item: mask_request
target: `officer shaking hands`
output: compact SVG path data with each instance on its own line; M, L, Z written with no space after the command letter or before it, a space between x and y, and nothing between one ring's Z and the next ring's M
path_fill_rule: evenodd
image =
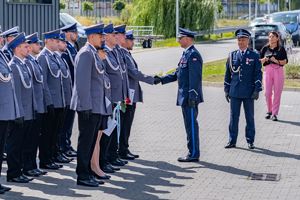
M186 156L178 158L178 162L195 162L199 161L200 154L199 147L199 128L197 120L198 112L198 104L203 102L202 85L202 68L203 62L202 58L200 54L193 44L196 33L186 29L179 28L179 32L178 41L180 43L181 47L185 49L179 62L178 67L174 73L160 78L162 84L166 84L178 80L178 90L177 105L181 106L183 115L184 121L187 137L187 145L189 152ZM157 80L154 84L158 84Z
M226 69L224 81L224 86L225 96L226 100L230 103L230 113L229 136L229 141L225 148L235 148L237 140L238 132L238 128L241 104L243 103L245 113L246 123L246 138L248 145L248 149L254 149L255 130L254 115L254 100L257 100L259 97L259 93L262 89L262 77L261 64L259 60L259 55L253 51L248 48L249 38L252 34L246 30L242 29L238 29L235 33L237 40L239 49L230 53L226 65Z

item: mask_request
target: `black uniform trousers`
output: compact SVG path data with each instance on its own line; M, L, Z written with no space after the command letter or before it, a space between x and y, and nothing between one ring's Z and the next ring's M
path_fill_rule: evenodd
M22 173L23 161L23 155L25 144L26 139L30 133L31 132L32 120L24 120L23 125L15 124L14 124L12 129L8 135L7 140L7 166L8 164L7 177L8 179L13 178L19 177L23 172Z
M129 139L132 125L136 108L136 103L133 103L133 105L127 105L125 114L124 112L120 114L125 116L123 118L123 122L121 125L120 141L119 148L119 155L125 155L128 153L129 149Z
M75 111L68 108L67 107L66 112L64 123L62 130L61 139L60 147L62 151L63 152L67 152L65 151L71 150L71 140L73 125L75 117Z
M32 125L31 132L25 137L25 141L23 155L23 161L24 159L23 167L23 171L27 171L35 169L38 169L36 160L39 143L42 127L43 119L44 121L45 114L40 113L36 113L35 118L32 123Z
M89 116L87 120L86 117L82 112L78 112L78 119L79 133L77 151L77 165L76 170L77 176L77 180L89 180L92 175L92 171L90 165L90 163L92 156L99 129L99 124L101 120L101 115L99 114L89 114Z
M181 106L183 115L186 132L187 138L187 145L189 152L188 156L194 158L198 158L200 157L199 142L199 126L197 121L198 111L198 105L196 105L196 107L185 106Z
M53 159L56 154L58 150L58 141L60 129L62 128L64 116L64 108L54 108L54 113L49 112L45 115L45 119L43 122L42 132L40 138L39 154L40 164L50 164L54 162Z
M11 127L11 124L13 124L13 121L2 121L1 119L0 124L0 155L2 155L4 151L4 147L6 142L7 136ZM0 156L0 176L1 174L2 166L3 158L4 157Z

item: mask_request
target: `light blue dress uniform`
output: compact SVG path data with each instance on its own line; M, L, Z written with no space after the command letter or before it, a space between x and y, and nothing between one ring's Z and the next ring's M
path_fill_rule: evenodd
M15 92L15 88L12 70L11 69L6 61L5 55L1 51L0 54L0 89L1 93L0 104L0 121L3 121L14 120L23 116L23 115L20 114L19 105L16 96Z
M254 101L251 97L254 92L260 92L262 89L262 78L261 63L259 60L259 55L255 52L247 48L243 53L241 50L236 50L230 53L226 65L226 69L224 83L224 91L229 94L230 98L230 106L231 110L230 114L229 135L229 144L236 144L237 140L238 132L238 128L241 104L243 103L245 113L246 123L246 139L248 144L253 144L255 139L255 133L254 110ZM236 37L250 37L251 34L247 31L242 29L236 31Z
M14 27L8 30L3 32L2 34L1 32L1 37L5 38L10 37L14 37L18 35L19 33L19 27L17 26L15 27ZM13 54L12 50L8 48L8 44L6 43L4 47L1 49L2 51L5 55L5 57L7 62L11 60L13 56Z
M173 82L178 80L178 86L177 105L181 106L186 130L188 143L187 145L189 152L188 157L193 159L197 159L200 157L199 144L199 128L197 120L198 110L198 104L203 102L202 83L202 69L203 61L201 56L197 49L192 45L185 50L178 64L178 67L174 73L166 76L162 77L162 84ZM180 28L180 36L194 37L196 33L188 30ZM191 106L188 102L194 102L195 106Z
M65 103L63 85L61 78L61 75L60 64L57 59L57 55L56 55L51 51L45 47L44 48L40 53L37 58L38 62L42 68L43 74L45 93L45 98L46 106L53 105L55 109L56 108L63 108L65 107ZM59 39L60 30L56 30L49 33L44 33L45 39L51 38L58 39Z

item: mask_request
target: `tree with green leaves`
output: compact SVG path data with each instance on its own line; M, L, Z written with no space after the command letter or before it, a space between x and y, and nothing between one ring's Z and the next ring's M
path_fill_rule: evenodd
M59 8L60 10L64 10L66 8L66 4L62 2L59 3Z
M133 10L132 12L133 14L130 19L130 23L133 25L149 25L154 26L154 30L156 34L162 34L168 37L174 37L176 33L175 14L175 8L176 0L133 0ZM186 28L197 31L202 30L209 30L213 28L214 22L214 7L213 0L179 0L180 8L180 26Z
M94 4L93 3L88 1L84 1L82 4L82 8L83 10L86 14L87 16L88 14L89 11L93 11L94 9Z
M122 0L119 0L115 1L113 5L113 9L116 10L119 15L120 15L121 11L125 8L126 5L124 1Z

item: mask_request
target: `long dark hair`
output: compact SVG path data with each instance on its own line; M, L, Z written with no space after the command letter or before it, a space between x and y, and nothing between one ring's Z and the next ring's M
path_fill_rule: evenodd
M280 42L280 34L278 32L274 31L270 31L268 34L269 37L272 33L277 39L278 37L277 46L280 50L280 45L281 47ZM269 45L269 41L268 44L266 45Z

